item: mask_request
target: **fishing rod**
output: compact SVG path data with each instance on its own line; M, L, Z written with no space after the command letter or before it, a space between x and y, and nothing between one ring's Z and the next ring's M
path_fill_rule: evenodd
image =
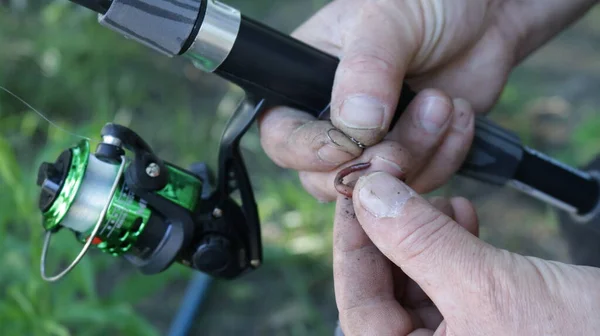
M251 184L239 148L239 141L259 113L270 107L281 105L297 108L319 118L327 117L338 59L241 14L237 9L215 0L70 0L96 12L100 24L167 57L186 57L201 71L214 74L241 87L247 95L227 124L220 143L218 174L215 181L204 163L185 169L159 159L146 142L132 130L119 125L107 124L101 131L102 141L93 154L86 141L63 152L56 162L43 164L39 171L38 184L41 188L40 204L46 236L42 256L42 277L53 282L68 274L92 245L112 255L123 257L145 274L160 273L175 262L219 278L235 278L261 266L262 250L259 219ZM496 186L509 186L564 211L580 222L590 221L599 211L600 187L598 173L577 170L523 145L515 134L500 127L484 117L477 117L473 144L459 174ZM54 276L45 275L45 262L52 235L65 227L72 231L84 246L78 256L65 270ZM392 126L416 95L409 86L404 84ZM241 205L233 201L231 195L235 190L241 193Z

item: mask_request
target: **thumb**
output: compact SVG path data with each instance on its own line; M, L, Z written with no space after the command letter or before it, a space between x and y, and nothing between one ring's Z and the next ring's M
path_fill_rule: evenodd
M397 107L406 71L408 66L420 46L417 42L419 26L413 17L418 17L406 1L368 1L361 5L355 23L344 33L342 50L332 92L331 113L332 123L343 132L366 146L374 145L383 139L388 131ZM436 116L431 116L432 122L436 122Z
M476 272L492 252L492 247L480 240L452 219L440 211L395 177L382 172L377 172L360 178L354 189L353 200L357 218L366 234L384 255L399 267L427 293L432 300L440 299L442 295L449 294L453 297L470 288L479 280Z

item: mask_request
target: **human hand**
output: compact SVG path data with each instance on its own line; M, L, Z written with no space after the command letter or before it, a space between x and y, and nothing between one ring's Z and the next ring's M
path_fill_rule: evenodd
M360 178L350 199L340 196L337 204L334 234L334 282L341 327L346 336L355 335L582 335L595 334L600 325L596 317L600 310L600 269L570 265L523 256L498 249L478 239L477 216L471 204L466 199L456 198L446 201L438 198L429 203L399 180L382 171Z
M298 170L305 189L321 201L334 201L336 196L333 181L337 172L355 163L372 162L371 171L384 170L390 173L403 169L409 185L420 193L426 193L445 183L460 167L471 144L473 128L473 113L468 101L477 113L485 112L495 103L513 66L594 4L594 0L501 0L456 0L451 2L440 0L335 0L326 6L294 32L293 36L339 58L340 62L332 92L331 121L317 120L305 113L287 108L277 108L267 112L259 120L262 145L269 157L281 167ZM444 92L428 91L421 94L388 135L388 130L395 111L403 80L419 91L429 88L436 88ZM352 137L370 147L364 152L345 136ZM341 131L329 131L334 127Z

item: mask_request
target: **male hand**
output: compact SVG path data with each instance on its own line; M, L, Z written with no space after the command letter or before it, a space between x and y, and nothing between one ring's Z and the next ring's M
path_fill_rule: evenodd
M334 275L337 306L339 310L341 327L345 335L586 335L597 333L600 323L596 317L600 312L600 270L589 267L581 267L517 255L494 247L478 239L477 216L471 204L465 199L457 198L446 201L438 198L428 202L420 197L414 190L387 173L377 172L360 178L354 189L352 201L342 196L338 198L335 222L334 249Z
M471 144L473 133L473 110L478 113L486 112L496 102L512 67L585 12L598 0L401 0L335 0L318 12L294 32L293 36L339 58L340 62L332 92L331 121L317 120L305 113L287 108L277 108L267 112L259 120L262 145L269 157L281 167L298 170L304 186L312 195L323 201L334 201L336 196L333 181L338 171L356 163L372 162L370 171L383 170L396 176L405 175L409 184L420 193L426 193L442 185L460 168ZM399 98L400 89L404 80L421 93L393 129L389 129ZM347 136L354 138L369 147L364 153Z

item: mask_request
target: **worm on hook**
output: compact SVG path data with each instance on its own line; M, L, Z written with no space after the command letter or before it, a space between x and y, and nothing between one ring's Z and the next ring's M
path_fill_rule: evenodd
M353 192L353 187L344 184L343 179L347 176L355 172L367 169L371 166L371 162L367 163L362 163L350 166L346 168L341 170L336 176L334 184L337 191L341 194L351 199Z

